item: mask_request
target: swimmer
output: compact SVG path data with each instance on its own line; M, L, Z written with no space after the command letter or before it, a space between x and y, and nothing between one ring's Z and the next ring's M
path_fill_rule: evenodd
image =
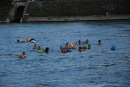
M49 53L49 47L45 47L47 48L43 51L47 54Z
M75 43L79 45L81 44L81 40L80 40L77 42Z
M38 49L38 46L35 44L34 43L33 49Z
M88 44L88 49L91 49L91 46L92 45Z
M20 40L17 40L17 43L20 43Z
M63 48L62 47L61 45L60 49L62 53L66 53L67 50Z
M38 46L37 50L42 50L40 46Z
M24 52L18 57L21 58L26 58L26 53Z
M102 44L100 39L99 41L98 39L98 41L97 45L101 45Z
M81 52L86 50L81 47L79 47L78 51Z
M68 50L72 48L69 47L69 43L66 43L66 46L62 49L64 49Z
M70 49L76 49L76 48L73 44L73 47Z
M66 44L65 48L69 48L69 43L66 43Z
M87 40L82 43L84 44L88 44L88 40L89 42L88 38Z

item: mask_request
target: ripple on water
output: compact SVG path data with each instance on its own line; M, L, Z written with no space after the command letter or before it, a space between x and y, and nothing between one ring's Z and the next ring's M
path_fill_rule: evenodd
M54 22L40 23L14 24L16 23L8 24L4 24L0 25L1 29L0 36L1 43L0 48L0 76L2 80L0 83L0 86L5 87L12 87L17 86L26 87L129 87L129 79L130 73L129 69L130 65L129 60L130 62L129 47L129 36L130 38L129 31L129 26L130 28L129 22L117 21L109 22L111 21L95 21L89 22ZM36 51L33 47L34 43L16 43L17 39L23 40L27 38L34 38L37 40L36 44L44 49L47 47L51 48L49 54L41 53L43 54L36 53ZM89 43L92 46L91 50L87 50L83 52L78 52L78 47L84 45L78 45L74 43L79 40L84 41L89 38ZM60 53L60 46L65 46L66 42L73 42L77 49L72 52L68 53ZM28 58L22 59L16 57L24 51L26 51L27 57ZM99 39L103 40L102 41L102 45L98 46L96 44ZM114 51L111 51L111 46L115 45L118 48Z

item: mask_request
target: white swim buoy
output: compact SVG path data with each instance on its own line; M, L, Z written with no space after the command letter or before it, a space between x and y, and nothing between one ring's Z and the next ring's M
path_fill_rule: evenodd
M35 43L37 41L33 40L32 39L31 43Z

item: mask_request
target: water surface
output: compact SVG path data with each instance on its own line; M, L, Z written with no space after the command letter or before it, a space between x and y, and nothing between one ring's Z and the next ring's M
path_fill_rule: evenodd
M89 21L85 22L54 22L32 23L13 23L7 24L9 23L0 24L0 82L0 87L129 87L130 85L130 21ZM40 46L44 49L47 47L51 48L49 54L41 53L36 53L36 51L33 47L34 43L16 43L17 39L24 40L28 37L29 38L34 38L37 40L36 44ZM66 53L61 53L59 46L65 46L66 42L72 42L77 49L72 52ZM89 44L91 44L91 50L87 50L83 52L78 52L78 46L87 46L87 44L78 45L74 44L79 40L84 41L89 38ZM21 52L25 51L27 55L27 59L19 59L18 56ZM102 40L102 45L96 45L98 40ZM116 46L116 51L111 51L111 46Z

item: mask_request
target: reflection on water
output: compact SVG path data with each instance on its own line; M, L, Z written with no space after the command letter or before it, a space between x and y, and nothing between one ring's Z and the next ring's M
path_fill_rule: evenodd
M88 21L86 22L55 22L33 23L23 23L19 24L15 23L5 24L0 24L0 70L0 87L15 87L13 86L23 87L27 86L28 87L129 87L130 83L130 48L129 50L130 44L130 21ZM88 46L85 44L79 45L75 44L79 40L84 41L89 38L89 44L91 44L91 50L87 50L79 53L77 49L72 51L64 54L60 52L60 46L65 46L66 42L72 42L77 48L80 46ZM40 53L36 53L36 51L33 47L34 43L16 43L17 39L22 40L28 37L29 38L34 38L37 40L36 44L41 46L44 50L47 47L51 48L49 54ZM18 59L18 55L24 51L28 54L26 59ZM103 40L101 46L96 45L99 39ZM111 46L116 46L116 51L111 51Z

